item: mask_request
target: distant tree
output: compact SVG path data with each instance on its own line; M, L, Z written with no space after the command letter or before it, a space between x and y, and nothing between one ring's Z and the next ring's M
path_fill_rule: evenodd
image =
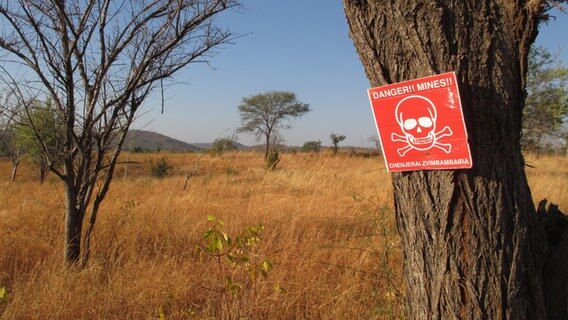
M16 109L13 103L13 94L7 90L4 91L6 92L0 93L0 144L5 134L6 134L16 115ZM2 78L0 75L0 79Z
M24 156L26 151L22 149L22 146L17 143L17 141L13 123L6 128L5 128L2 134L0 141L0 155L7 157L10 161L11 166L10 179L13 183L16 179L19 166Z
M297 100L295 93L284 91L270 91L265 93L243 98L242 104L237 107L241 118L241 126L238 131L242 132L253 133L259 137L264 137L266 142L265 151L265 159L267 159L271 144L271 138L277 129L289 129L291 124L284 122L291 118L299 118L311 110L308 105Z
M227 136L225 137L218 138L212 143L211 148L211 150L216 153L221 154L228 151L233 151L237 149L236 142L236 138L233 136Z
M62 156L63 143L65 136L65 126L63 121L54 108L50 100L45 103L36 102L33 107L25 109L25 113L14 126L15 142L18 146L20 150L25 150L27 155L29 155L38 168L38 176L40 183L44 182L49 172L49 165L59 166Z
M214 19L218 14L239 5L237 0L125 0L121 1L99 0L0 0L0 55L4 60L18 63L18 69L26 67L35 81L19 82L10 77L6 82L18 95L22 102L29 96L36 98L44 96L52 99L54 108L64 121L63 159L60 166L50 161L49 169L64 182L65 193L65 261L70 265L89 260L90 243L100 206L108 192L129 129L146 99L176 73L190 63L207 62L214 49L234 38L229 32L216 26ZM35 136L44 145L40 135Z
M332 144L332 151L334 155L338 153L338 147L340 142L345 140L347 136L334 133L331 133L330 137Z
M544 142L543 138L547 136L553 136L557 137L561 135L560 130L568 114L568 67L563 66L562 62L543 47L532 47L528 59L528 68L526 89L527 95L523 112L523 133L521 142L524 148L528 150L537 152Z
M372 142L379 154L383 153L382 152L381 149L381 143L380 139L378 135L372 135L368 137L367 141Z
M16 178L19 166L26 152L21 145L18 144L15 130L17 117L22 105L18 100L14 91L7 87L0 96L0 155L7 157L10 161L11 165L11 172L10 181L14 182ZM0 73L0 79L5 80L4 75Z
M302 152L313 152L317 153L320 152L322 146L322 142L319 140L315 141L306 141L303 145L301 149Z

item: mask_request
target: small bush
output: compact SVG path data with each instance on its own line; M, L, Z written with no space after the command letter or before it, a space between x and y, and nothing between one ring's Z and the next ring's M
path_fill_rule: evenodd
M210 149L213 153L218 154L222 154L226 152L237 150L236 143L236 139L233 137L225 137L221 138L217 138L213 143Z
M272 171L270 170L275 170L278 163L280 162L281 158L280 151L276 148L272 148L269 152L267 157L266 160L266 164L267 170Z
M322 145L321 141L319 140L315 141L306 141L303 145L301 149L302 152L313 152L317 153L320 152Z
M135 146L132 150L133 153L144 153L145 151L143 147L139 146Z
M153 176L160 179L165 177L169 175L171 172L172 167L169 163L166 157L160 157L157 162L152 162L151 167L151 172L152 176Z

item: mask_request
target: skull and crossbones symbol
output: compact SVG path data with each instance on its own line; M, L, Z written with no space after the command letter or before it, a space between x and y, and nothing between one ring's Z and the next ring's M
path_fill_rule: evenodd
M425 97L416 95L412 95L404 98L397 104L395 112L396 120L400 127L404 135L393 133L391 135L391 140L395 142L406 142L407 145L397 150L398 154L402 157L411 149L422 151L428 150L434 147L441 149L446 153L451 153L452 145L438 142L440 138L453 135L453 131L447 125L440 131L436 132L437 111L435 106L432 101Z

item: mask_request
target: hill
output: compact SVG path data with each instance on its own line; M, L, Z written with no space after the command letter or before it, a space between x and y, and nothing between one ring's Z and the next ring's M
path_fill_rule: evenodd
M130 150L139 149L151 151L161 150L163 151L194 152L203 149L189 143L174 139L170 137L154 132L142 130L130 130L127 135L127 139L125 143L125 149Z
M213 144L213 142L209 142L211 143L192 143L192 145L201 149L210 149ZM235 141L234 144L237 150L247 150L251 148L251 147L248 146Z

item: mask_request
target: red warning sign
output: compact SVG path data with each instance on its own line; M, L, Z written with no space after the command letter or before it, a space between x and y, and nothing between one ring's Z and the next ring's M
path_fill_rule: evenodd
M382 147L387 169L389 172L400 171L450 169L471 168L472 162L455 73L451 72L423 78L369 89L368 92Z

